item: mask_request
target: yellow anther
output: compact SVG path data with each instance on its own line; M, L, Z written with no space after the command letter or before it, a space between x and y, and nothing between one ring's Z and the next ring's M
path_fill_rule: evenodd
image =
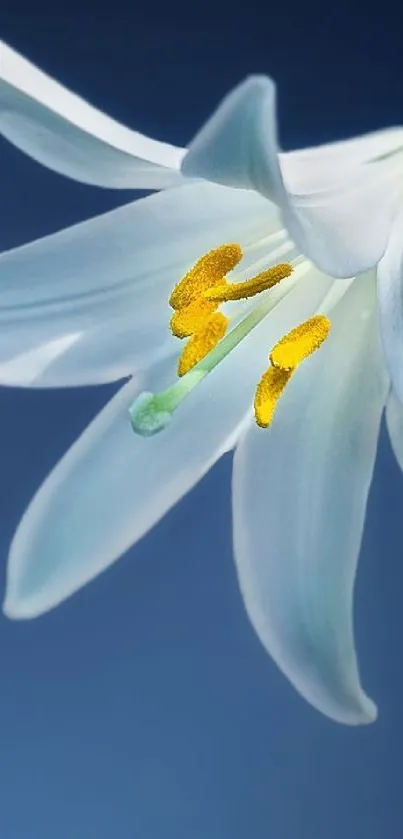
M291 275L293 269L290 263L280 263L260 273L254 277L244 282L231 284L227 283L221 283L207 289L203 295L206 300L213 301L220 303L233 300L245 299L256 295L271 288L283 279Z
M198 331L218 307L219 303L206 300L200 298L194 300L185 307L174 312L170 321L170 325L173 335L179 338L184 338L189 336Z
M193 299L201 297L205 290L216 284L222 283L227 273L233 269L240 261L242 257L242 247L238 244L225 244L205 254L180 281L173 290L169 300L171 307L175 309L180 309L188 305Z
M192 335L185 347L178 361L178 375L182 376L186 373L202 360L218 343L224 336L227 328L228 318L218 311L210 316L208 320L199 331Z
M281 368L284 370L293 370L302 361L318 349L329 334L331 326L330 320L323 315L317 315L302 323L282 338L275 346L270 354L270 360L273 366Z
M271 424L277 403L293 373L293 372L270 366L263 375L257 387L254 402L254 409L256 422L260 427L265 428Z
M256 390L254 404L256 422L260 427L265 428L271 424L277 403L293 373L301 362L318 349L328 336L331 328L331 321L323 315L317 315L307 320L285 335L274 347L269 356L271 365L263 375Z

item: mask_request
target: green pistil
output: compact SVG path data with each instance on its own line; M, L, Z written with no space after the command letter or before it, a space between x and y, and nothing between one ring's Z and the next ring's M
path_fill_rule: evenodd
M131 424L135 432L143 436L150 436L163 430L169 423L174 412L190 392L254 329L277 304L282 297L293 287L296 278L295 273L287 284L287 290L283 282L281 291L266 294L260 304L255 308L228 333L212 351L193 368L169 387L160 393L142 392L136 399L129 410Z

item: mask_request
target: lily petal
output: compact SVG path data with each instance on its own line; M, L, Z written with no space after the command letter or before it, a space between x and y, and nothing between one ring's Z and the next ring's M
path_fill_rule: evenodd
M104 187L160 189L181 181L179 169L184 150L150 138L119 124L56 82L0 40L0 133L24 152L47 167L76 180Z
M319 305L331 282L314 270L292 290L260 324L186 399L174 415L169 426L158 435L147 438L138 436L132 431L127 411L141 385L134 381L125 385L88 427L43 483L24 515L12 543L8 566L5 611L10 618L29 618L51 609L105 569L142 536L202 477L219 457L233 446L250 411L255 384L267 356L266 340L270 342L293 325L300 314L303 318ZM176 361L167 358L149 372L140 388L157 392L174 381Z
M385 159L403 150L403 128L396 127L370 132L361 136L322 145L280 153L279 157L282 174L288 190L295 196L319 192L340 185L341 180L346 178L363 165Z
M278 213L260 196L252 192L240 193L217 185L199 182L189 183L142 199L23 247L0 255L0 381L5 384L43 387L92 384L116 380L151 362L154 356L174 346L168 328L170 313L168 299L170 292L183 273L206 251L226 241L239 241L246 247L279 227ZM270 241L265 248L270 256Z
M279 156L278 151L275 106L275 86L268 77L252 76L232 91L223 101L192 142L182 164L182 171L186 176L203 178L237 188L257 190L281 208L286 226L300 250L326 272L336 277L348 277L365 271L377 263L383 254L400 189L400 180L403 169L403 154L396 153L403 147L403 130L382 132L336 145L332 156L328 147ZM326 174L333 165L332 178Z
M395 220L385 254L378 267L378 297L381 329L384 351L394 390L399 400L403 403L403 277L403 212L399 212Z
M387 428L392 448L398 464L401 470L403 470L403 406L392 389L387 400L385 416Z
M353 591L368 494L373 472L380 421L388 387L376 326L374 282L364 276L356 280L330 314L333 326L330 337L317 354L304 362L287 387L280 401L272 427L267 432L252 426L240 442L235 453L233 483L234 544L239 581L248 614L261 642L293 685L311 704L333 720L348 724L366 723L375 719L377 709L361 688L354 646L352 612Z

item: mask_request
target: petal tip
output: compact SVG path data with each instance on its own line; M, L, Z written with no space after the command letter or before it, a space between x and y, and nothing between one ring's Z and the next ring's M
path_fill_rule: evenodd
M267 75L249 75L224 97L210 117L191 142L181 164L181 171L185 176L205 179L233 188L255 190L272 199L278 195L281 184L281 177L277 157L277 149L275 107L275 84Z
M314 685L309 681L291 678L291 682L304 699L317 710L334 722L343 725L354 727L372 724L378 719L378 708L371 698L362 689L359 682L349 686L342 682L337 686L329 684L322 680ZM285 673L290 678L290 673Z
M12 620L25 620L37 617L44 611L39 606L35 599L30 598L20 597L16 594L6 590L5 597L3 601L2 608L3 614L8 618Z
M364 695L362 704L361 713L357 720L357 725L366 725L371 724L377 721L378 715L378 709L375 703L366 695Z
M374 702L365 694L363 694L356 706L353 710L348 711L346 716L342 715L340 720L335 720L347 725L356 726L363 726L373 724L378 719L378 709Z
M15 572L19 570L16 554L12 547L8 560L8 571L4 596L2 607L3 614L10 620L29 620L38 617L54 608L60 601L60 597L55 596L55 592L51 591L51 597L45 587L29 584L25 575L20 573Z

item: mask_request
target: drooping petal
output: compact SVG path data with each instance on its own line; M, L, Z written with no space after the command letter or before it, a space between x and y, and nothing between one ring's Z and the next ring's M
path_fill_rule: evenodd
M255 189L277 204L282 210L286 227L302 252L328 273L337 277L347 277L363 272L377 263L384 251L400 188L400 181L403 170L403 154L396 152L403 147L403 130L382 132L335 145L333 153L328 147L279 156L278 151L275 108L275 89L271 80L262 76L249 78L227 96L190 145L181 165L183 173L191 177L200 177L237 188Z
M374 309L374 281L364 277L355 281L330 314L333 326L328 342L296 371L279 403L273 425L266 432L252 426L240 442L235 453L233 483L234 544L241 589L249 617L264 646L297 690L315 707L334 720L349 724L370 723L375 717L377 709L361 688L354 646L352 613L354 581L375 457L381 415L389 385L381 353Z
M221 455L233 446L252 403L255 384L266 361L268 347L280 334L316 308L332 282L314 271L280 302L273 311L185 400L174 415L170 425L159 434L148 438L137 436L130 427L128 409L138 390L158 391L175 381L176 360L167 359L152 370L141 385L134 382L125 385L91 424L55 468L39 490L25 513L12 543L8 566L5 611L8 616L18 618L33 617L53 607L100 573L152 527L202 476Z
M403 212L399 212L395 219L385 254L378 267L378 297L382 340L387 364L392 381L393 387L399 400L403 403L403 260Z
M184 150L150 138L119 124L56 82L0 40L0 133L26 153L49 168L76 180L104 187L160 189L181 181L179 169Z
M400 469L403 470L403 407L392 388L386 404L385 419L392 448Z
M113 381L129 374L172 344L169 328L170 309L168 303L169 294L183 273L206 251L226 241L238 241L247 246L279 227L278 215L264 199L253 192L241 193L217 185L199 182L190 183L147 197L28 245L0 255L0 381L5 384L32 386L62 386ZM269 242L266 247L268 257L273 249ZM248 262L253 259L254 248Z

